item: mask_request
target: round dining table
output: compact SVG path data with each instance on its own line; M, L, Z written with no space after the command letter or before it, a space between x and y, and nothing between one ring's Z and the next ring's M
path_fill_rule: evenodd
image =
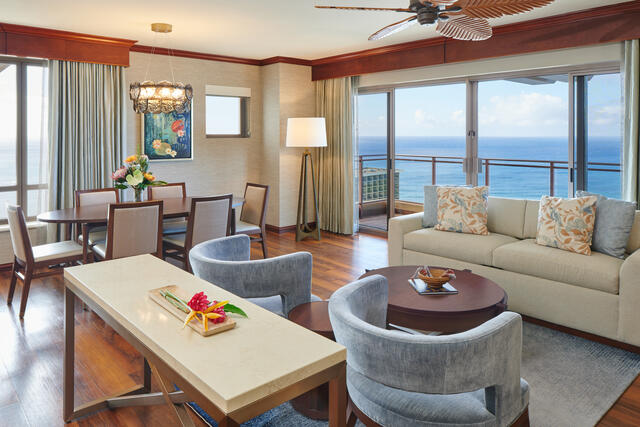
M71 236L71 225L107 223L107 218L109 209L107 204L98 204L57 210L42 213L37 216L37 220L46 223L63 224L67 225L66 234L68 240ZM163 199L163 219L171 218L188 217L191 206L191 197L184 198L171 198ZM233 197L232 204L231 234L235 234L235 209L244 205L244 198L238 197Z

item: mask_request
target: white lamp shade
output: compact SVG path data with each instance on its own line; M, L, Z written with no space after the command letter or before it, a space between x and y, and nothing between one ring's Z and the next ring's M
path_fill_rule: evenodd
M287 126L286 147L323 147L327 146L327 139L325 118L289 118Z

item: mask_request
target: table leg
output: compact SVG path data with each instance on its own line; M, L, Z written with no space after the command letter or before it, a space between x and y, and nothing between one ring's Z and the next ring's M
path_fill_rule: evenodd
M338 376L330 380L329 385L329 427L342 427L346 425L347 400L346 383L346 363L343 363L339 370Z
M173 413L178 419L180 425L188 427L193 427L194 425L192 418L190 417L184 404L174 404L171 398L169 389L171 382L163 378L155 366L151 365L151 371L156 377L163 395L166 403L169 407L173 409Z
M74 410L74 331L75 327L74 322L75 294L65 286L64 293L64 336L65 342L64 353L63 376L64 380L63 385L63 417L66 422L71 421Z
M235 235L236 233L236 208L232 208L231 212L230 231L230 235Z
M218 422L218 427L238 427L241 425L229 417L225 417L225 418Z

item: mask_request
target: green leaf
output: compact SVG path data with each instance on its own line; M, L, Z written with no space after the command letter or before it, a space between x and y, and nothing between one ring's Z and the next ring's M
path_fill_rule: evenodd
M238 307L229 303L224 306L223 307L224 311L227 312L237 314L243 317L248 318L247 314L241 309Z

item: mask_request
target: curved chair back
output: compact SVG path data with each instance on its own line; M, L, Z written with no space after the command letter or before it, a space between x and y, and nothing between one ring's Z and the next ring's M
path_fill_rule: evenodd
M17 259L24 263L33 263L33 252L31 243L27 228L23 210L20 206L8 205L7 208L7 215L10 231L11 240L14 253Z
M240 220L244 222L262 227L264 223L266 214L266 209L269 191L269 186L260 184L248 183L246 185L244 199L245 199L240 216Z
M165 185L157 186L152 186L148 187L148 200L161 200L171 198L186 198L186 186L184 182L178 183L169 183Z
M243 298L259 298L279 295L282 299L283 314L287 316L290 310L301 303L311 302L311 285L312 257L310 253L300 252L272 258L250 261L250 238L246 235L235 235L201 243L193 247L189 254L191 268L196 276L202 278Z
M109 206L108 223L105 259L113 259L145 254L153 254L162 258L162 225L163 201L148 201L146 202L111 204Z
M337 341L347 347L347 363L349 367L375 381L388 386L408 391L431 394L455 394L485 389L487 408L500 420L513 420L521 409L520 372L522 337L522 322L519 314L506 312L471 330L457 334L444 336L414 335L385 329L388 297L387 278L377 275L365 278L345 286L334 293L330 299L329 308L331 321Z
M101 188L103 189L75 190L75 207L84 206L97 205L104 204L119 203L119 192L114 188Z

